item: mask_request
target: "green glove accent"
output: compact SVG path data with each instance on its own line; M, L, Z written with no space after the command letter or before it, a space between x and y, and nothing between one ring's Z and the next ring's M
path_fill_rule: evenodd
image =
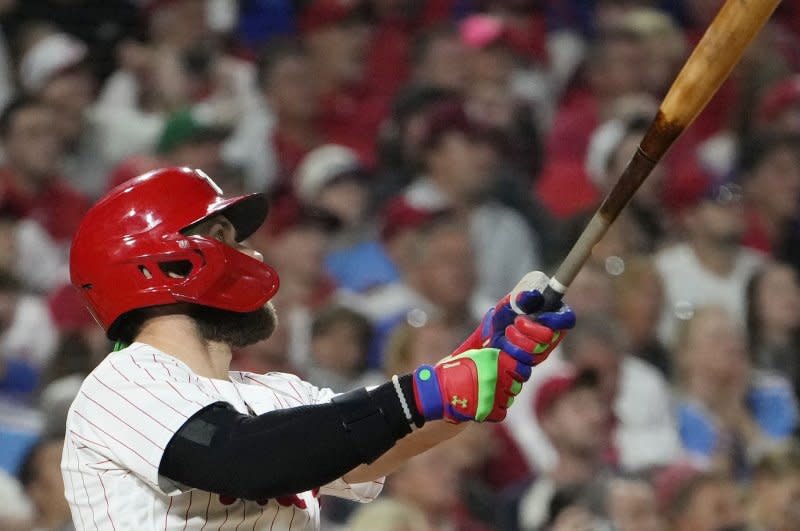
M477 381L478 387L477 406L474 419L479 422L486 419L492 411L494 407L496 385L497 383L498 361L500 354L500 350L492 348L484 348L467 351L447 359L444 364L461 359L469 359L473 361L477 369L478 375Z

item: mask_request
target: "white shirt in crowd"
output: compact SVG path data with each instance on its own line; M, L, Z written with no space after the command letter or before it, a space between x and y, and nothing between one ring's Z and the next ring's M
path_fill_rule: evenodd
M763 255L755 251L742 247L739 251L730 275L722 277L707 269L700 263L690 245L686 243L680 243L665 249L655 255L654 262L663 282L665 299L664 309L659 327L659 338L667 345L671 345L675 338L676 318L689 318L693 309L708 305L718 305L726 309L734 319L741 323L745 322L746 303L745 296L746 285L757 268L762 265L765 259Z
M68 414L62 465L66 495L76 529L150 530L155 529L218 529L224 524L232 529L315 530L321 528L318 495L330 495L365 502L373 500L382 489L383 480L351 485L340 479L321 487L318 492L306 491L292 496L258 502L224 498L217 494L182 486L158 474L158 468L167 443L186 420L207 405L220 401L229 402L239 413L248 414L248 405L257 415L285 408L329 402L335 394L330 390L317 388L292 375L281 373L258 374L243 372L230 372L230 381L200 377L182 362L146 344L135 343L129 347L111 354L86 378Z
M667 383L658 371L636 357L625 355L620 366L619 389L612 409L618 421L614 434L614 443L618 451L621 469L631 472L674 462L682 453L681 444L677 431L677 424L673 414L673 400ZM561 356L560 348L555 350L545 362L537 366L515 401L524 407L514 407L509 409L506 426L524 455L532 470L539 471L553 470L558 458L557 453L539 425L533 410L533 404L539 386L553 376L567 370L568 364Z

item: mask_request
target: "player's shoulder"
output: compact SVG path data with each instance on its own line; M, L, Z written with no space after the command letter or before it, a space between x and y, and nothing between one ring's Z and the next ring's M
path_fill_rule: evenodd
M112 352L106 356L90 374L84 385L92 385L111 386L122 383L129 383L139 381L152 381L162 379L184 379L193 374L190 368L175 358L166 354L151 346L143 343L135 343L123 349Z

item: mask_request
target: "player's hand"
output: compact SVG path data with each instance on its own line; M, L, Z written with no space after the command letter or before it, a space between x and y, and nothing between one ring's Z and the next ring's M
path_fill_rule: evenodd
M467 350L488 347L502 349L522 364L528 366L528 376L531 367L544 361L561 340L568 329L574 327L576 319L573 310L567 305L562 303L559 309L554 311L538 313L545 301L541 294L546 286L548 279L543 273L538 272L525 276L538 280L527 286L531 289L520 291L515 297L513 306L511 298L513 294L508 294L501 299L496 306L488 311L483 318L481 323L465 342L450 355L454 356ZM520 368L522 374L526 369Z
M423 365L414 372L414 391L417 408L427 420L444 420L455 423L466 421L482 422L487 421L497 422L504 419L508 408L522 388L522 384L530 376L530 366L521 363L508 354L496 348L482 348L463 352L446 357L434 366ZM519 370L521 366L525 368L522 375Z

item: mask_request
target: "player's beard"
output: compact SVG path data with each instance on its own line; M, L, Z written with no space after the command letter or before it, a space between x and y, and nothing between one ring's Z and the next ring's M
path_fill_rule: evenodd
M229 345L233 348L241 348L258 342L271 336L277 325L277 313L271 302L267 302L262 308L249 312L236 312L203 306L196 306L192 308L191 316L195 321L198 332L204 340L209 341L221 342Z

